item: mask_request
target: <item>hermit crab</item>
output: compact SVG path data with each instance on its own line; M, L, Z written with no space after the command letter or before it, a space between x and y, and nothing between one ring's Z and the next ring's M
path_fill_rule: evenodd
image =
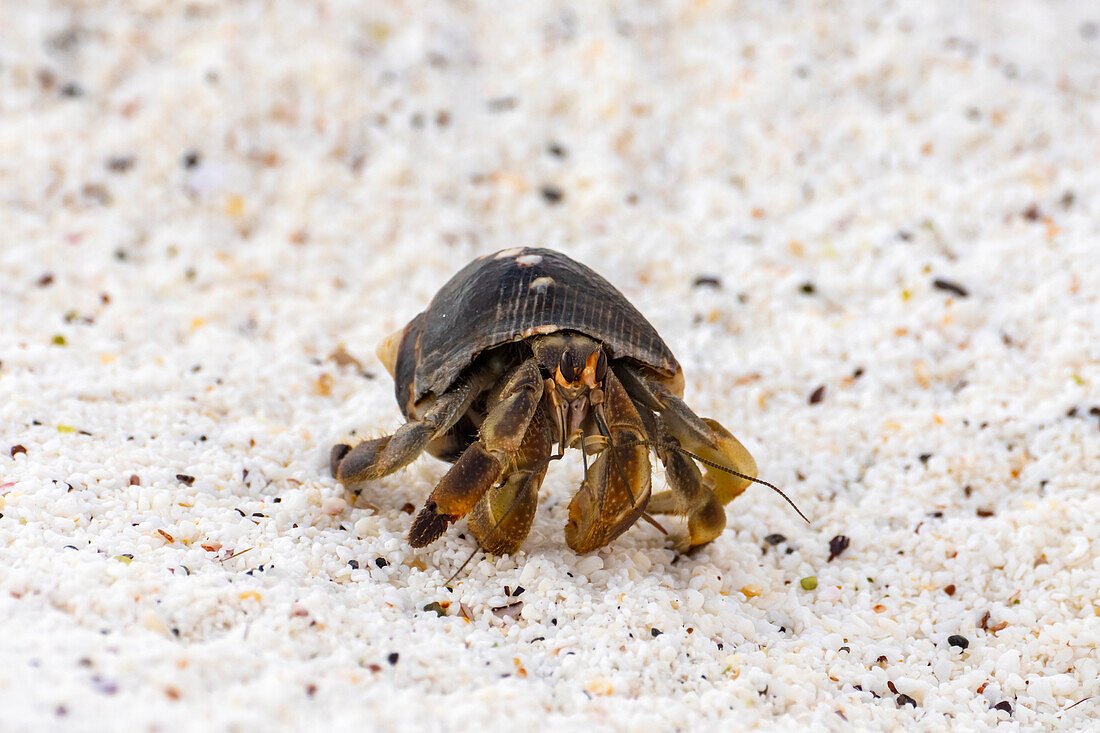
M683 401L684 380L680 364L649 322L602 276L557 251L539 248L513 248L475 259L446 282L425 310L378 346L378 355L394 379L396 399L407 421L393 434L350 445L336 444L331 451L331 473L347 487L384 476L409 464L424 450L452 464L415 518L407 538L413 547L423 547L439 538L450 525L464 516L480 547L494 554L515 553L529 532L536 508L539 489L551 461L562 456L566 448L580 448L586 464L585 478L569 504L565 540L576 553L587 553L609 544L641 518L662 513L686 517L687 533L673 538L675 548L688 551L714 540L726 526L725 506L755 480L757 464L742 444L715 420L698 417ZM669 489L651 495L650 449L663 462Z

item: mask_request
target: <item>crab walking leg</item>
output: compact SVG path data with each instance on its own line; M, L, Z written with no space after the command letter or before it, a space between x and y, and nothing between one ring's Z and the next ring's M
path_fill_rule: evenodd
M603 384L604 402L595 407L597 418L609 434L610 442L589 467L584 481L569 504L569 516L565 530L567 544L578 553L590 552L611 542L633 525L645 509L651 490L651 468L645 441L647 433L643 422L630 397L609 368Z
M470 514L468 524L478 543L487 552L495 555L510 554L516 552L528 534L535 514L539 489L546 474L555 438L550 421L543 411L538 410L532 419L519 450L513 458L514 466L505 473L504 480L487 491Z
M687 450L706 460L729 468L747 476L757 477L757 466L755 460L743 445L718 422L709 418L701 418L679 397L661 383L629 367L624 381L633 396L642 404L658 412L669 433ZM728 503L738 496L752 483L748 480L707 466L704 480L722 504Z
M710 440L699 444L695 452L706 460L728 467L749 477L756 478L758 472L755 460L739 440L715 420L708 418L701 418L710 430ZM752 481L706 466L706 481L722 504L728 503L745 491ZM683 443L682 433L677 433Z
M481 426L479 439L471 444L438 483L414 521L409 533L409 542L414 547L423 547L439 538L449 525L469 513L496 482L506 466L512 465L513 458L520 450L530 423L541 401L543 381L536 362L531 358L516 368L507 379L501 389L490 396L488 413Z
M672 540L674 549L684 551L707 544L721 534L726 525L726 515L722 503L704 482L703 476L693 460L671 447L679 444L661 424L657 453L666 469L666 478L672 489L653 495L647 508L650 513L687 516L688 534Z
M416 459L434 437L444 434L463 416L482 389L479 380L461 384L438 398L427 410L420 419L408 421L392 435L370 440L364 440L354 448L341 444L334 445L330 457L332 474L341 482L350 483L378 479L407 465Z

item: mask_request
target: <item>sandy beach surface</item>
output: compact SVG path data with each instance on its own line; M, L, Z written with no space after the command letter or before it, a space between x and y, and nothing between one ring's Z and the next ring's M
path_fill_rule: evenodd
M1087 730L1100 715L1100 488L1100 8L1087 2L434 2L58 2L0 3L0 699L4 731L338 731L983 730ZM729 506L727 532L694 556L678 556L654 527L641 523L601 552L577 557L561 531L583 469L576 451L550 468L530 539L514 557L479 557L447 585L474 545L462 522L423 551L405 543L412 516L447 466L429 457L368 486L353 507L327 469L333 443L389 433L401 423L391 380L374 356L374 344L422 310L440 285L474 257L519 244L554 247L600 271L648 317L684 365L687 403L731 429L810 518L809 526L767 488L754 486Z

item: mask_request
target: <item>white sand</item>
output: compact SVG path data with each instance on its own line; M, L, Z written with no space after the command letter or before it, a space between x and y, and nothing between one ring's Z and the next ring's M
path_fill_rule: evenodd
M523 730L549 720L555 730L767 728L1086 729L1099 715L1100 491L1100 267L1100 13L1092 3L646 3L637 8L531 3L509 13L490 3L341 2L0 3L0 706L4 730ZM374 343L420 310L443 281L474 256L521 243L557 247L601 271L646 313L684 363L689 403L733 430L814 521L808 528L776 496L757 486L730 506L728 531L703 553L676 559L653 528L640 525L600 554L578 558L563 545L566 501L581 476L578 455L553 466L526 553L474 562L450 591L443 584L472 547L460 524L425 552L407 547L405 503L420 504L445 467L428 457L375 485L353 509L327 471L328 447L352 434L379 434L400 424L391 383L373 357ZM371 375L325 359L341 343ZM851 547L829 562L829 539L844 534ZM968 298L934 287L937 277L962 285ZM721 289L691 285L700 274L720 277ZM449 601L448 618L420 609Z

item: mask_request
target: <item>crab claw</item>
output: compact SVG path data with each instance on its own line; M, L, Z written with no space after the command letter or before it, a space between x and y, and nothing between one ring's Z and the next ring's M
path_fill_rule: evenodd
M590 552L610 543L634 524L644 511L651 492L650 464L646 446L633 444L638 438L623 431L616 436L615 445L607 447L590 466L584 480L569 505L569 517L565 528L566 542L578 554Z

